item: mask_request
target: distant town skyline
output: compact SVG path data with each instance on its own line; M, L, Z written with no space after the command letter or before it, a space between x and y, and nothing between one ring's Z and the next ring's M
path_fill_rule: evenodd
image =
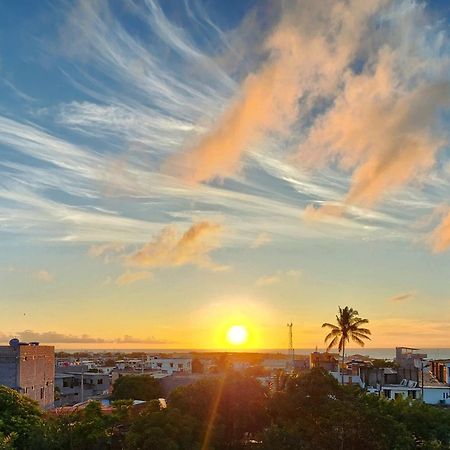
M339 306L352 306L368 321L372 336L367 348L409 346L424 348L449 347L450 299L450 5L444 1L255 1L132 1L44 1L5 2L0 8L0 341L6 344L11 337L54 344L61 348L104 348L263 349L287 347L287 323L293 322L295 348L324 348L322 323L333 321ZM232 326L244 327L245 340L226 340Z

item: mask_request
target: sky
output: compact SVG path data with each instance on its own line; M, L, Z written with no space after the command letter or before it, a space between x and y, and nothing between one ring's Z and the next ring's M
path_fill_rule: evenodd
M284 1L157 0L93 1L24 0L0 5L0 341L7 342L12 336L54 344L61 348L230 348L224 337L230 326L245 325L250 336L244 348L284 348L289 344L286 324L292 322L295 348L323 347L323 322L333 322L338 306L352 306L367 320L373 336L367 347L416 346L420 348L450 347L450 38L450 5L445 1L422 2L408 0Z

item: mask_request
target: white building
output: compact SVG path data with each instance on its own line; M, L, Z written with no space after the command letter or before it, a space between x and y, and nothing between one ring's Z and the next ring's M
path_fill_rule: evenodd
M409 399L415 400L421 398L421 388L417 386L417 382L410 382L405 383L401 384L388 384L381 387L381 392L385 398L389 399L394 400L399 397L406 399L411 398Z
M346 374L342 375L342 373L338 372L329 372L338 382L347 385L355 384L363 388L366 386L359 375L352 375Z
M445 386L444 384L439 386L424 386L423 391L423 401L428 404L437 405L443 405L450 406L450 385Z
M176 372L181 373L192 373L192 358L160 358L156 356L148 356L146 366L152 370L156 370L171 374Z
M289 362L287 359L275 359L269 358L271 359L266 359L262 361L261 365L264 369L269 370L286 370Z

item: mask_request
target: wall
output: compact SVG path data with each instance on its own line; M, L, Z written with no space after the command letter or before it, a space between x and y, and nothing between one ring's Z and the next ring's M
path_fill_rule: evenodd
M436 405L443 404L450 406L450 386L446 387L445 386L439 387L430 387L424 386L424 393L423 398L425 403L432 404Z
M21 345L19 348L20 363L19 368L19 380L20 392L26 395L39 403L42 408L47 408L52 406L54 401L54 383L55 369L54 346L26 345Z
M9 346L2 346L0 349L0 384L11 388L18 389L18 376L17 365L18 353L13 347Z

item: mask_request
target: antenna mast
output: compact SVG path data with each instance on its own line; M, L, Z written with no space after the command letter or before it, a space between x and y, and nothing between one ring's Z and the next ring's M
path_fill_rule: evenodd
M294 367L294 355L293 340L293 336L292 329L293 325L292 323L288 323L287 325L288 329L289 342L288 351L288 357L292 366L293 369Z

